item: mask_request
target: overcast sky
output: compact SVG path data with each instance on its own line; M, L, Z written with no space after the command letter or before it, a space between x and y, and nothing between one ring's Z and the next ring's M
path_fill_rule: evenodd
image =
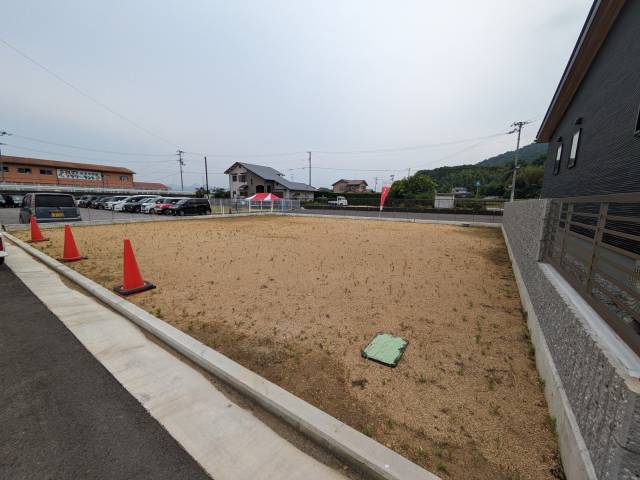
M236 160L223 154L247 155L244 161L272 166L297 181L307 181L306 150L313 150L313 179L314 186L327 186L340 178L365 178L372 187L378 175L378 187L394 173L397 179L414 169L475 162L515 147L514 135L426 148L362 154L319 153L385 149L454 142L506 132L514 120L533 120L524 132L523 143L531 143L557 85L591 5L591 0L459 0L452 2L417 0L357 0L187 1L113 0L100 2L23 0L3 3L1 38L142 129L84 97L0 42L0 128L16 135L3 138L3 154L124 165L137 172L136 179L179 184L178 164L171 155L177 148L198 153L185 155L185 186L202 182L204 167L200 152L208 154L211 185L229 185L221 172ZM80 150L31 141L24 137L96 149L165 156L116 155Z

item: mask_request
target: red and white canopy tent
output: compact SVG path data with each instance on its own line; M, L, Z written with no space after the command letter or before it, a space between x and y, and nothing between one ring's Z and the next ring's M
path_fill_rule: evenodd
M272 193L257 193L252 196L246 199L246 200L253 201L278 201L282 199L278 196Z

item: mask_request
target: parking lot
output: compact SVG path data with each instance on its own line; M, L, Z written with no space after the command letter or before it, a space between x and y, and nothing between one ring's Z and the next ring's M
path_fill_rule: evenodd
M152 220L157 220L165 218L165 217L158 215L136 214L110 211L108 210L100 210L84 208L79 208L81 216L84 221L104 220L123 220L136 219L137 221ZM0 223L7 225L10 224L19 224L19 208L2 208L0 211Z

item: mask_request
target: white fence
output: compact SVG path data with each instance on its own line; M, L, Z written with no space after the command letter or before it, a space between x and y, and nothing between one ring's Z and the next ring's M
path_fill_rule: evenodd
M300 209L301 205L300 200L289 200L285 199L274 201L255 201L235 199L221 199L211 198L209 200L212 214L224 214L247 213L264 213L290 211Z

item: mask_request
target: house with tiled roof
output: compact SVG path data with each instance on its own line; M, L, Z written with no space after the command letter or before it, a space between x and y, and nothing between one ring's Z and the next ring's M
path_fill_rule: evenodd
M292 199L305 201L309 201L314 199L315 188L306 184L287 180L283 174L271 167L241 162L236 162L228 168L225 172L229 177L229 188L231 198L247 198L252 196L257 193L273 193L284 199Z
M367 191L368 183L364 180L359 179L355 180L347 179L341 179L332 184L332 189L334 193L363 193Z

